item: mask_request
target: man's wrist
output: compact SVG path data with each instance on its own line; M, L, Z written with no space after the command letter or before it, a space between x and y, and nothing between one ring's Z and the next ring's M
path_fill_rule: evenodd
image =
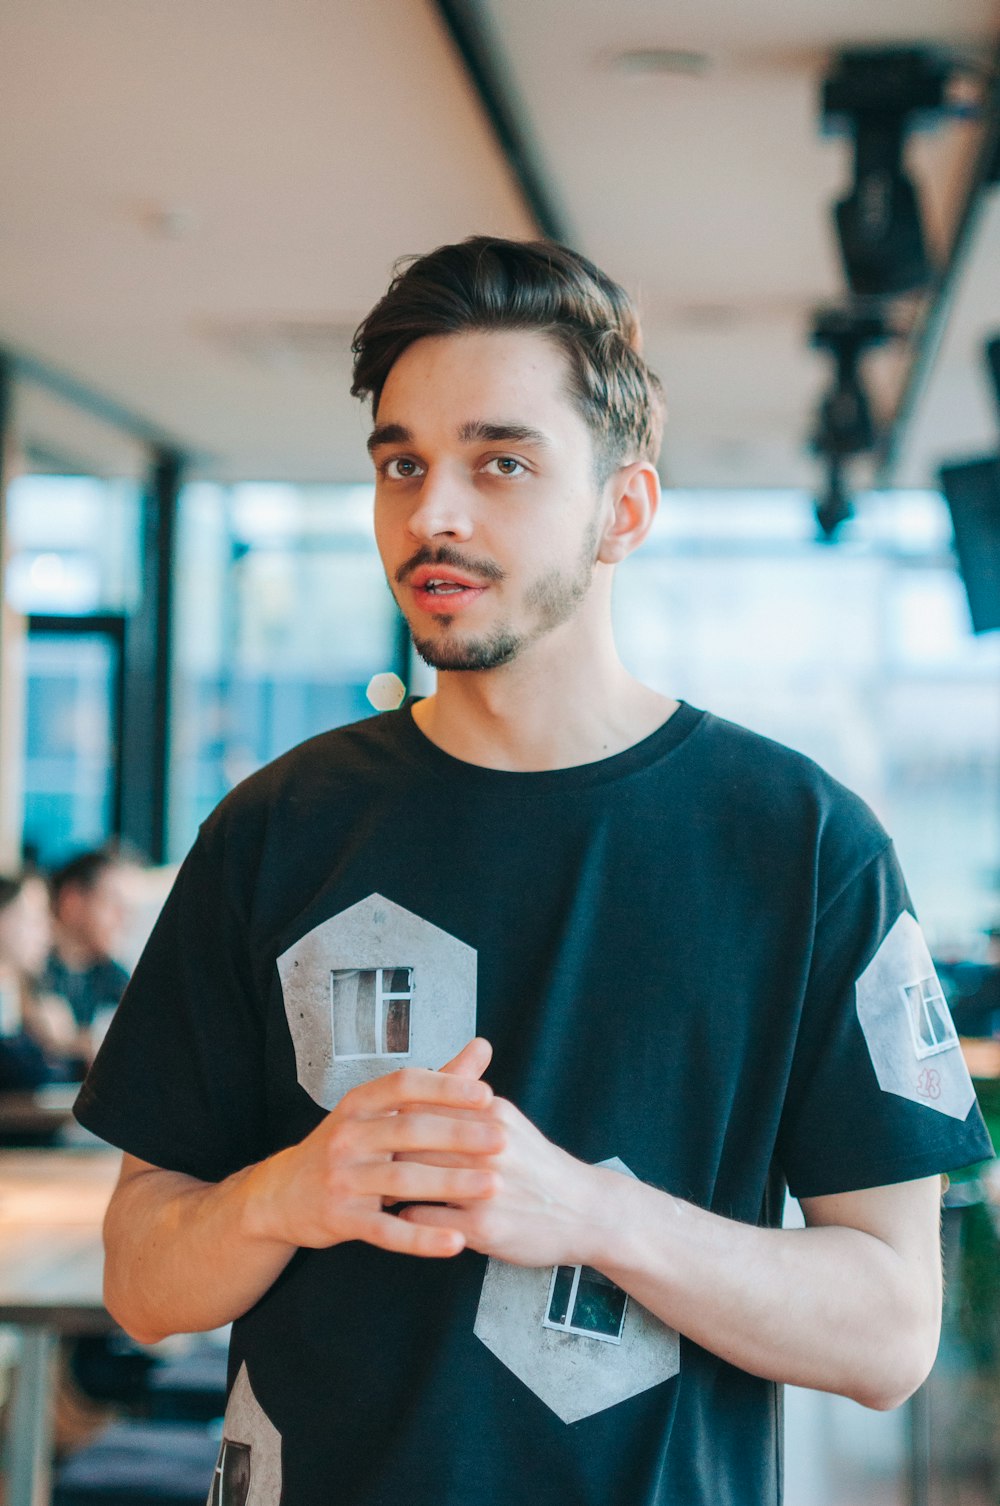
M584 1264L603 1271L606 1267L627 1264L634 1258L636 1207L631 1196L633 1180L609 1168L588 1165L584 1169L587 1175L584 1179L578 1257L574 1263Z
M289 1152L282 1151L245 1169L234 1178L233 1194L239 1203L239 1227L242 1235L255 1243L294 1246L283 1229L280 1212L279 1190L284 1177L283 1161Z

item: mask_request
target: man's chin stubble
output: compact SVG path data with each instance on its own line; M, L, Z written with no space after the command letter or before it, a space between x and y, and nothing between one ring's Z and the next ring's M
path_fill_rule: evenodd
M414 645L421 658L433 669L448 671L481 671L497 668L509 663L517 656L523 646L523 638L506 630L499 630L493 634L466 642L442 641L413 636ZM452 620L445 617L438 620L446 630Z

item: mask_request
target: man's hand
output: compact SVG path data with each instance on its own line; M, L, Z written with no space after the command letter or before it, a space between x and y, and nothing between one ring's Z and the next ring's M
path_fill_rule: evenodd
M430 1257L455 1256L466 1243L461 1229L446 1217L423 1228L384 1211L387 1205L427 1201L467 1208L495 1193L497 1178L486 1160L503 1149L507 1134L500 1120L488 1113L493 1091L479 1079L493 1054L487 1042L476 1038L439 1072L409 1067L353 1088L307 1138L252 1169L253 1192L248 1204L253 1235L294 1245L321 1248L356 1239L393 1251Z
M503 1132L503 1148L475 1158L459 1152L398 1152L397 1160L456 1170L478 1168L493 1179L492 1189L473 1198L448 1199L450 1207L416 1205L405 1208L398 1217L420 1230L458 1231L467 1247L517 1265L589 1264L595 1221L603 1222L601 1188L604 1179L616 1173L584 1164L548 1140L519 1109L505 1099L496 1098L470 1115L478 1124L495 1126Z

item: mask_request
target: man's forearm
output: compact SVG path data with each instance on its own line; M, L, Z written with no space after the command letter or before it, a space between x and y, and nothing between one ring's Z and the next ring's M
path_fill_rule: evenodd
M638 1181L602 1172L605 1196L599 1222L595 1219L589 1261L670 1326L742 1369L775 1380L845 1394L866 1405L881 1408L898 1405L924 1378L936 1352L939 1315L934 1277L915 1287L898 1252L876 1235L851 1227L765 1229L732 1221L680 1201Z
M254 1221L261 1168L249 1167L215 1185L157 1168L135 1174L117 1190L105 1221L105 1302L113 1317L137 1340L150 1344L172 1333L201 1331L221 1326L246 1312L272 1284L296 1250L294 1245L262 1234Z
M327 1248L357 1238L387 1250L430 1258L456 1255L465 1243L458 1231L415 1228L384 1210L397 1202L424 1199L436 1205L489 1196L495 1178L480 1165L503 1141L503 1130L468 1113L489 1105L492 1090L478 1078L490 1061L490 1045L477 1037L439 1071L408 1067L353 1088L304 1140L213 1185L127 1157L105 1221L105 1301L113 1316L140 1341L153 1342L171 1333L217 1327L242 1315L266 1292L298 1248ZM397 1162L396 1153L468 1157L472 1170Z

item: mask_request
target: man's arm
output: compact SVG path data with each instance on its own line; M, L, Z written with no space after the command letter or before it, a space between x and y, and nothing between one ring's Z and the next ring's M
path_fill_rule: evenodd
M427 1257L449 1257L464 1248L463 1236L445 1226L420 1229L384 1212L384 1205L402 1201L462 1202L465 1208L492 1191L496 1178L477 1163L503 1145L506 1133L498 1123L468 1112L489 1106L491 1089L477 1080L491 1058L488 1044L477 1038L440 1072L410 1068L354 1088L305 1140L214 1185L126 1156L105 1220L105 1303L120 1325L141 1342L153 1343L170 1333L215 1328L243 1314L266 1292L299 1247L325 1247L358 1238L381 1248ZM427 1161L452 1155L463 1164L447 1169ZM408 1164L393 1158L399 1153L421 1158Z
M498 1185L490 1198L459 1208L412 1207L400 1216L418 1226L459 1229L470 1248L521 1265L587 1265L597 1268L667 1324L738 1367L770 1379L843 1394L879 1410L900 1404L922 1382L934 1360L940 1327L940 1181L939 1177L803 1201L806 1229L763 1229L715 1215L610 1169L588 1166L553 1145L511 1104L496 1098L483 1115L501 1122L507 1132L507 1147L482 1163L495 1169ZM467 1164L448 1155L445 1164Z
M940 1325L940 1177L804 1201L805 1229L764 1229L721 1218L639 1184L618 1189L625 1237L618 1243L606 1228L596 1266L684 1335L741 1368L771 1379L846 1395L866 1406L883 1409L900 1405L927 1376L936 1354Z

